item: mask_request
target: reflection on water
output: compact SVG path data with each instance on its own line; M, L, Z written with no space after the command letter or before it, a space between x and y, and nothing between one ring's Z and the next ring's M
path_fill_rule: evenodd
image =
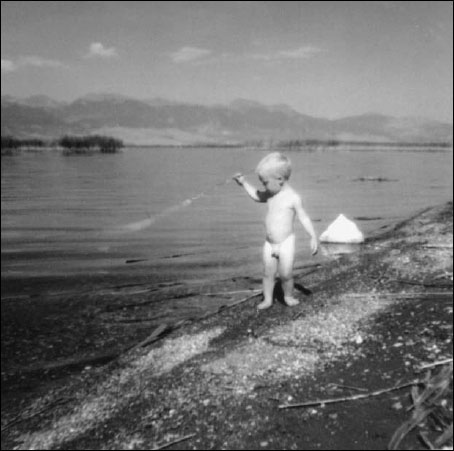
M324 257L333 257L344 254L349 254L354 253L361 249L361 244L356 244L334 243L321 243L320 248L321 252Z
M252 171L264 155L264 151L233 149L162 149L140 148L109 155L65 156L53 151L3 157L1 167L1 206L2 278L39 276L61 274L101 274L134 271L150 274L150 278L187 278L219 277L240 272L257 273L261 270L260 255L264 236L263 221L266 206L252 202L235 183L226 183L235 172L250 173L246 178L260 187ZM341 213L357 219L357 224L366 235L389 222L406 216L421 208L442 202L452 197L452 152L402 152L390 150L385 152L354 151L289 152L294 167L290 184L302 194L306 208L319 234ZM310 258L308 238L301 227L297 227L298 263ZM325 254L317 257L322 258L334 254L323 245ZM393 180L383 184L381 180Z

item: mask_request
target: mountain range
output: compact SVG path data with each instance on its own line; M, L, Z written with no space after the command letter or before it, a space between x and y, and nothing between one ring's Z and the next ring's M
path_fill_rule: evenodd
M284 104L266 105L253 101L238 99L227 105L202 105L176 102L160 98L138 99L112 94L91 94L70 102L60 102L45 96L34 96L26 98L1 96L1 136L10 135L20 138L32 138L54 139L66 134L76 135L97 134L107 135L122 139L127 144L146 145L236 144L251 141L312 139L323 140L364 141L374 142L453 143L453 124L413 117L399 118L373 113L336 119L318 118L303 114Z

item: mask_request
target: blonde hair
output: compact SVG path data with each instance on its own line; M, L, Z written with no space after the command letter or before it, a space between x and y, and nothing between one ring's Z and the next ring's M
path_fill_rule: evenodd
M288 157L279 152L274 152L269 154L260 161L256 169L257 176L271 175L281 177L287 180L290 178L291 172L291 163Z

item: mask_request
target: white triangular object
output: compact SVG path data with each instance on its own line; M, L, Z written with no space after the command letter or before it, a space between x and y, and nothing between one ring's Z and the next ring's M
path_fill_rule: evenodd
M320 239L321 242L336 243L360 243L364 242L364 236L355 223L347 218L342 214L340 214L335 221L331 223L325 231L321 234Z

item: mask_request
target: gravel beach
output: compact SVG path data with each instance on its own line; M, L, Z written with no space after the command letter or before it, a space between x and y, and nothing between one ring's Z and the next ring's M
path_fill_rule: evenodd
M451 370L445 390L436 401L446 428L427 418L399 438L398 449L427 449L428 442L452 447L452 440L437 441L452 421L452 354L453 208L451 202L421 211L405 221L385 227L366 240L356 253L339 255L326 264L297 268L295 279L300 305L290 308L283 305L278 288L274 305L269 310L257 312L256 305L260 299L261 279L239 273L238 277L208 282L146 284L146 280L94 281L62 280L57 291L37 282L25 289L11 282L2 293L2 449L241 449L386 449L397 429L411 417L411 394L446 367ZM147 317L147 305L157 299L171 299L177 312L179 302L197 301L201 313L191 318L176 315L174 323Z

